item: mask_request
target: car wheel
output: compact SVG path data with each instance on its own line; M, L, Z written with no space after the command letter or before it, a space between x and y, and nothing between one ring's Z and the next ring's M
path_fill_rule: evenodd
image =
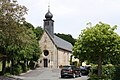
M79 77L81 77L81 73L80 72Z
M73 74L73 78L77 77L76 76L74 72Z

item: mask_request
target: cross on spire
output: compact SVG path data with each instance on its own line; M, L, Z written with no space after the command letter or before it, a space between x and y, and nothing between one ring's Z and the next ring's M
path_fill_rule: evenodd
M50 11L50 0L49 0L48 5L48 11Z
M50 0L49 0L48 7L48 11L45 15L45 18L48 19L52 19L53 16L51 12L50 11Z

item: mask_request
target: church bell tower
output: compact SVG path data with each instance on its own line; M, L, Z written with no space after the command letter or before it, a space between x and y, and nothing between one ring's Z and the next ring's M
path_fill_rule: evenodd
M53 15L52 14L50 11L49 6L48 7L48 11L45 15L44 24L44 30L46 30L53 38L54 36L54 20L52 20Z

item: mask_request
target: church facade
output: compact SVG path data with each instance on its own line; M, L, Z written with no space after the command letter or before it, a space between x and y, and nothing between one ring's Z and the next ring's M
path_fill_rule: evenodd
M50 11L49 9L45 16L44 23L44 32L39 42L42 53L42 55L41 55L39 60L38 63L40 67L56 68L60 68L58 67L65 65L70 65L70 57L72 54L72 46L73 48L72 44L60 38L55 35L54 34L54 20L52 20L53 15L52 14Z

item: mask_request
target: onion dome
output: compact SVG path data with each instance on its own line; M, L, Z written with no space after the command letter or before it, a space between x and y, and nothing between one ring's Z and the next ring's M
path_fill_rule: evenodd
M51 12L48 10L49 11L45 14L45 18L48 19L52 19L53 16Z

